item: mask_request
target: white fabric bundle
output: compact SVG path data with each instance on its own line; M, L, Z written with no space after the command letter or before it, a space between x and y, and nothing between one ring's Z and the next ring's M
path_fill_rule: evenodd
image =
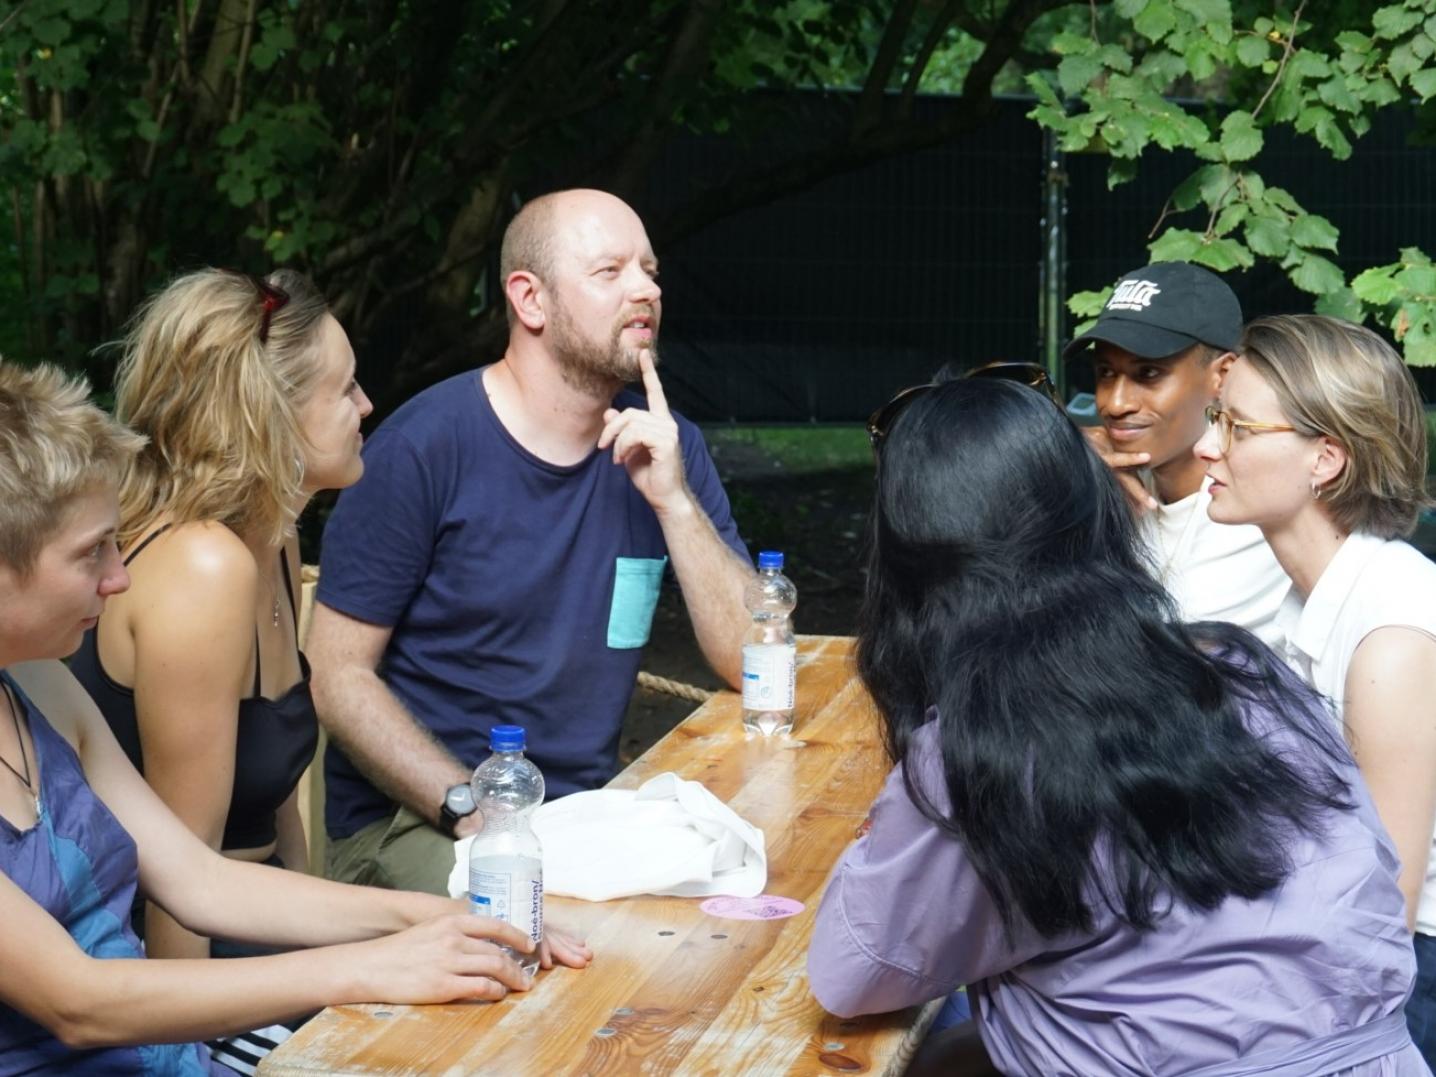
M543 847L544 888L547 893L600 901L639 894L691 897L717 895L756 896L766 885L766 852L763 832L745 821L701 784L669 772L655 776L637 790L603 789L577 793L538 807L532 825ZM450 894L457 897L468 892L468 850L472 836L455 842L456 861L449 880Z

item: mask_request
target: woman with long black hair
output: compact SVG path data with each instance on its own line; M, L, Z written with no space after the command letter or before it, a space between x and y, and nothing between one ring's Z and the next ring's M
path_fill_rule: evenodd
M1313 695L1252 636L1230 625L1183 625L1143 560L1134 524L1114 479L1063 413L1039 392L1003 381L961 380L910 393L874 418L878 465L867 590L858 643L859 669L879 708L894 769L871 814L871 829L844 854L823 900L808 962L814 994L836 1015L889 1011L940 997L967 983L984 1045L1004 1074L1427 1074L1400 1015L1414 973L1395 856L1349 754Z

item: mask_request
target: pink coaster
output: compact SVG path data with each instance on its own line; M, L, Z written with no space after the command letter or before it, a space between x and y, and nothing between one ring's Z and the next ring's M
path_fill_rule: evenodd
M719 917L740 920L770 920L790 917L804 910L803 903L789 898L767 894L749 898L732 896L720 896L707 899L700 904L700 909L707 914Z

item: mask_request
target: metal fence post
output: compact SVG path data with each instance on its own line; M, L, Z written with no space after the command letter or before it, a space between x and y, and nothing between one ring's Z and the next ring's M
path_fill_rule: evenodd
M1042 129L1043 146L1042 215L1041 221L1042 251L1039 290L1039 330L1042 361L1064 402L1066 398L1066 370L1061 358L1061 349L1066 337L1065 309L1067 257L1067 177L1064 154L1053 131Z

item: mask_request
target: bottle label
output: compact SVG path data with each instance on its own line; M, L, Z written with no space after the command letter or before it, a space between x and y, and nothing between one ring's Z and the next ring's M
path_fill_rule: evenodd
M750 711L792 711L795 701L796 646L789 644L745 644L742 650L742 700L744 709Z
M469 900L471 912L492 917L511 924L525 932L535 944L541 942L543 931L543 890L541 862L527 858L497 857L486 863L471 864L469 875Z

